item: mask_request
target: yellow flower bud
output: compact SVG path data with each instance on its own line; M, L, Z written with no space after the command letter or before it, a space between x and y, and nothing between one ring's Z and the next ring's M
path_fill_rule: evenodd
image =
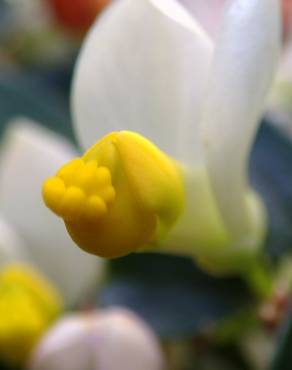
M34 345L53 319L61 312L61 301L58 295L48 282L47 282L32 269L28 267L20 265L9 265L3 269L0 276L0 359L14 366L23 365L27 359Z
M150 142L136 133L125 131L111 133L100 140L89 149L83 156L68 163L59 170L54 177L48 179L44 182L42 194L45 204L54 212L63 218L68 231L73 240L83 249L96 255L109 258L122 256L134 251L144 248L150 243L156 243L175 222L182 211L184 198L183 189L183 183L179 169L174 160L164 154Z

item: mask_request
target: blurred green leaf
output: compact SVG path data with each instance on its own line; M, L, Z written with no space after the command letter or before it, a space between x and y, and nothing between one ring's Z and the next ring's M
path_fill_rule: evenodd
M276 260L283 254L291 252L292 244L292 148L292 144L291 140L279 131L274 128L267 120L264 120L259 131L251 154L250 163L250 176L253 187L258 191L263 199L268 212L268 234L266 242L266 250L269 256Z
M164 338L179 339L193 336L213 326L217 321L235 313L252 303L252 298L246 285L238 278L216 278L208 275L195 266L191 259L166 255L152 254L136 254L111 261L109 265L110 269L110 280L101 292L99 299L103 306L110 306L114 305L125 306L133 310L143 318L156 332L160 336Z
M55 89L48 83L52 76L48 77L41 75L31 75L12 74L4 76L0 76L0 134L3 132L9 120L17 116L24 116L36 121L60 134L64 135L68 138L73 141L74 137L68 108L66 98L58 89Z

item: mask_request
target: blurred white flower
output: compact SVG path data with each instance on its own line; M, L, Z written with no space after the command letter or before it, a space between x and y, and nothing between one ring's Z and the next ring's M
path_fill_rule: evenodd
M224 7L228 1L226 0L179 0L180 3L195 17L202 27L213 40L216 36L219 30L220 20L223 15Z
M116 2L99 18L86 39L78 60L73 86L72 103L75 126L81 144L86 148L110 131L129 130L136 131L152 141L181 164L185 189L185 209L177 224L169 233L164 243L168 250L196 255L210 269L237 270L249 267L248 259L257 254L265 235L265 211L259 198L249 186L247 172L249 153L264 106L265 99L276 68L281 41L280 4L278 0L232 0L223 15L215 45L194 16L196 9L194 2L184 1L185 7L175 0L121 0Z
M23 241L20 238L15 230L0 216L0 271L5 265L25 260L25 249Z
M45 335L33 353L28 368L32 370L78 370L82 369L95 370L162 370L164 367L164 359L158 342L155 336L147 325L131 312L127 310L118 308L114 308L103 311L99 311L95 313L69 315L58 322Z
M52 12L46 1L42 0L5 0L1 7L2 15L1 13L0 34L0 39L6 51L11 52L13 57L17 57L18 60L30 62L37 62L43 64L55 64L64 62L76 47L76 42L62 33L60 29L56 26Z
M80 251L71 240L62 226L54 216L48 213L41 200L40 190L42 181L63 162L76 156L76 151L71 144L56 134L24 118L20 118L8 124L8 128L4 135L2 144L0 148L0 211L3 216L16 232L23 243L24 257L19 256L19 251L18 243L15 238L5 225L0 224L0 244L3 237L3 247L0 252L0 259L2 254L8 260L8 253L14 255L17 262L23 261L28 262L35 266L54 283L62 295L67 305L73 305L86 296L96 285L102 271L103 261Z
M290 41L286 43L286 47L282 56L281 61L274 86L269 97L268 104L268 112L275 122L278 128L284 130L292 139L292 36L291 34Z

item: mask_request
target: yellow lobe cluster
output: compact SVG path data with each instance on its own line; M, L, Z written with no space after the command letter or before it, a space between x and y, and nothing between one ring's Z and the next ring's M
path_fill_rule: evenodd
M114 201L115 195L115 190L112 185L110 171L105 166L98 166L97 160L92 160L85 162L82 158L78 158L71 161L65 165L57 172L55 176L46 180L43 186L43 198L47 206L55 213L61 217L66 221L76 221L84 219L90 222L96 222L96 220L103 217L107 213L109 205Z
M51 285L30 268L20 265L10 265L1 271L0 279L0 359L5 362L13 366L19 366L24 364L35 344L51 322L61 312L61 302L60 298Z
M180 214L183 207L184 196L182 180L179 169L174 161L163 153L149 141L136 133L125 131L109 133L96 143L84 154L82 158L73 160L61 168L54 177L46 180L43 186L43 197L46 205L58 215L64 219L67 230L71 237L78 246L88 252L102 257L111 258L122 256L146 247L151 243L156 243L176 221Z

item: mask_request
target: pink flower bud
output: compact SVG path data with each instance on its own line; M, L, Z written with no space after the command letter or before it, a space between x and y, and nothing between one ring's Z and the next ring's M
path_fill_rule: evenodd
M62 319L45 335L33 353L29 366L29 370L78 370L82 369L95 370L162 370L164 361L162 353L157 340L155 336L147 325L133 313L125 309L119 308L112 309L86 314L73 314Z

